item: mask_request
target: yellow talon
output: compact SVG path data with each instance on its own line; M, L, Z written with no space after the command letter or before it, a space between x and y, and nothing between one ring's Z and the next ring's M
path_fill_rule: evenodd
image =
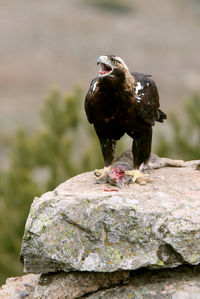
M133 182L134 182L139 178L148 176L144 174L143 174L138 170L129 170L125 171L125 174L133 176L132 177Z
M128 170L124 172L126 173L124 174L132 176L132 181L140 184L143 185L149 182L153 181L153 178L150 178L148 174L143 174L138 170Z
M100 178L104 177L110 170L111 166L107 166L109 167L105 167L102 169L95 169L94 172L95 175Z

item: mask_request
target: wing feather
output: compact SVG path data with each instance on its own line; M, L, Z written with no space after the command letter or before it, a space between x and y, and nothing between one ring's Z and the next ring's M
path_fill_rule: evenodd
M88 121L92 124L94 121L94 93L96 88L97 82L97 77L92 80L87 94L85 100L84 106L86 114Z
M136 98L137 102L136 107L136 112L138 116L139 117L143 119L146 123L150 125L154 125L156 120L157 121L161 121L162 122L166 117L166 116L159 108L159 96L157 87L155 83L152 78L148 75L136 72L131 73L136 80L137 82L135 93L136 93Z

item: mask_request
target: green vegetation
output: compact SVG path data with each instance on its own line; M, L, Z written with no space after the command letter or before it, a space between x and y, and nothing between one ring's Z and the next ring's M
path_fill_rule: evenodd
M73 93L63 97L58 91L52 92L45 102L41 113L42 127L38 130L32 133L28 132L24 129L19 129L13 138L7 137L5 133L1 131L0 146L1 152L6 149L9 154L8 161L10 166L6 169L0 168L0 284L4 282L6 277L22 275L22 267L19 261L19 253L26 219L32 202L34 197L54 188L59 184L69 178L79 173L103 167L103 162L101 153L99 143L93 128L87 122L83 108L83 100L84 96L78 87ZM200 95L195 94L191 97L190 101L186 103L186 121L182 122L178 120L173 116L169 120L172 133L169 141L165 135L160 135L160 142L156 152L161 155L166 156L173 156L175 152L178 159L200 159ZM126 148L122 139L119 143L116 156Z
M132 10L132 6L129 5L126 1L118 0L85 0L85 3L92 6L105 12L118 13L128 13Z
M168 122L170 125L170 131L167 137L161 133L159 137L158 136L159 144L155 150L155 151L159 156L182 159L187 160L200 159L200 94L194 93L191 98L187 100L184 106L185 110L185 117L183 117L181 121L174 113L169 116Z

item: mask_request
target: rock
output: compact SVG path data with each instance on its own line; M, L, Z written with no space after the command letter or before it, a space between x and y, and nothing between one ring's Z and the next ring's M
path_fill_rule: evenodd
M50 274L43 274L40 279L40 280L35 289L33 299L47 299L51 298L62 299L70 299L79 298L84 295L90 293L96 292L97 290L102 289L108 288L114 285L121 284L128 279L129 275L129 271L119 271L121 272L107 273L101 273L79 272L63 273L65 272Z
M84 298L93 299L117 299L126 298L139 299L143 298L154 299L166 298L171 299L200 299L200 279L199 270L200 270L199 266L194 268L182 267L171 270L148 271L144 270L136 271L135 272L129 282L126 286L119 286L106 290L102 290L90 295L89 295Z
M145 185L132 184L112 192L106 192L110 186L94 184L96 178L92 172L81 174L67 181L51 192L45 194L39 198L35 198L30 210L25 229L21 252L21 258L26 272L41 273L55 272L61 270L66 271L85 271L110 272L124 270L134 270L142 267L159 268L175 267L182 264L198 265L200 261L200 172L193 167L187 165L181 168L167 167L148 171L154 179L152 183Z
M7 279L6 284L1 287L0 290L0 299L21 299L19 298L33 299L33 292L35 291L36 285L39 281L40 275L30 274L28 274L21 277L19 277L11 278Z
M0 299L18 299L22 298L31 299L71 299L78 298L86 294L95 292L99 290L99 289L103 289L122 284L128 280L129 275L129 271L119 271L121 272L109 273L105 273L75 272L65 273L63 272L46 274L42 275L31 274L25 275L21 277L11 278L7 280L5 285L0 288Z
M20 278L14 278L7 280L7 283L0 290L0 299L17 299L21 298L34 299L73 299L78 298L103 299L112 299L131 298L135 299L140 298L146 298L150 299L161 298L186 299L198 299L200 296L200 266L190 266L186 265L172 269L164 269L154 270L140 269L135 271L127 272L123 271L111 273L105 273L75 272L66 273L62 272L58 273L52 273L40 275L32 274L25 275Z
M20 299L24 298L29 299L71 299L78 298L88 293L92 293L98 291L99 289L103 289L122 284L128 280L129 276L129 271L120 271L113 273L106 273L74 272L66 273L62 272L39 275L40 274L29 274L19 277L11 278L7 279L6 284L0 288L0 299Z

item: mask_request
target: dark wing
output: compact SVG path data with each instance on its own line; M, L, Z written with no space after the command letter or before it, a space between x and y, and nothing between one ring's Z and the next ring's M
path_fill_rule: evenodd
M94 78L91 82L88 92L86 96L84 106L87 118L90 123L93 123L94 121L93 117L94 117L93 109L94 101L93 101L95 89L96 89L97 79L99 78Z
M163 122L163 120L167 118L166 114L159 109L159 96L156 84L155 83L150 77L149 75L144 74L136 72L132 72L131 74L133 75L137 82L136 91L136 98L137 102L136 109L137 115L144 120L147 124L154 125L156 121Z

